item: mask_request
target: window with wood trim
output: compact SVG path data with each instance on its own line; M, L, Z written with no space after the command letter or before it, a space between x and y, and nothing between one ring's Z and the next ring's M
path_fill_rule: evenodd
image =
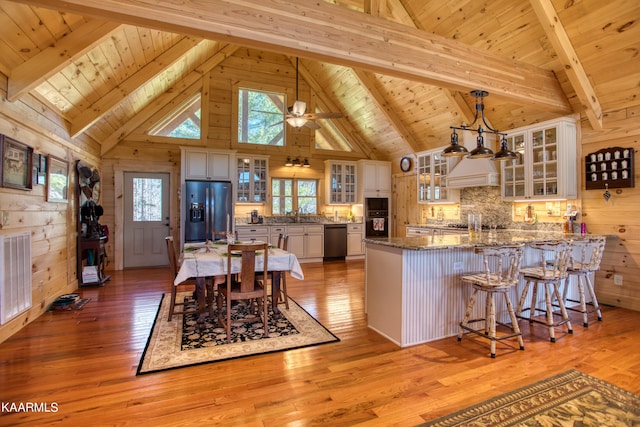
M238 88L238 130L237 139L239 143L275 146L285 146L285 129L284 114L286 97L284 93L265 91L243 88Z
M289 215L299 211L302 214L317 214L318 208L318 181L313 179L298 179L272 178L272 215Z
M201 135L201 94L197 93L188 100L182 104L168 116L149 130L149 135L163 136L175 138L200 139Z

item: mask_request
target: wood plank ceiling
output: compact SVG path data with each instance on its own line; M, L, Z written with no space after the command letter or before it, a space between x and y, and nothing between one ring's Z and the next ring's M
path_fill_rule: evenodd
M102 145L103 154L133 132L155 112L200 81L202 74L219 66L242 46L301 58L302 75L322 103L342 112L348 130L369 157L390 159L447 144L450 127L473 119L473 101L467 92L481 88L491 92L485 104L492 126L505 130L576 111L596 130L606 126L603 113L640 108L640 2L629 0L532 0L528 2L517 0L468 1L417 0L249 1L211 0L207 11L197 2L169 2L109 0L1 0L0 5L0 71L8 76L7 100L14 101L29 94L52 106L67 124L72 138L81 134ZM294 85L292 70L280 79Z

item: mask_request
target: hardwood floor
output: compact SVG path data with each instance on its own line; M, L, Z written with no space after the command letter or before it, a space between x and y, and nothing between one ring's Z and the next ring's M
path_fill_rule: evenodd
M5 405L0 416L0 425L153 425L158 426L215 425L252 426L301 425L414 425L558 373L574 368L640 394L640 312L604 306L602 323L593 320L585 330L579 314L572 313L575 334L568 335L558 328L556 343L550 343L544 326L521 323L525 336L525 351L516 350L515 341L498 343L496 360L489 357L489 341L467 335L460 343L453 337L403 350L367 328L364 307L364 262L304 264L305 282L288 278L289 295L342 340L337 343L139 376L134 375L163 293L169 289L168 269L144 269L110 273L113 279L101 288L81 288L81 295L92 300L80 311L47 313L0 345L0 399L3 404L35 402L51 412L6 412Z

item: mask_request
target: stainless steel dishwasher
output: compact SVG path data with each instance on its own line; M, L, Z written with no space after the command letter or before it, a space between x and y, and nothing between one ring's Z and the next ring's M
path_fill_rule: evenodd
M345 259L347 252L347 224L325 224L324 229L324 259L326 260Z

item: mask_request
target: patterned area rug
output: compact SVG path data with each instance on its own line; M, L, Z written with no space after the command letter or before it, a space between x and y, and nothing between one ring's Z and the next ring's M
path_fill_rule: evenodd
M420 425L441 427L462 426L589 426L595 427L614 426L640 426L640 396L617 387L609 383L575 370L570 370L563 373L481 403L446 416Z
M165 294L162 300L149 338L137 370L137 375L195 365L273 352L288 350L339 341L339 339L318 322L289 297L289 310L280 305L281 318L275 320L269 305L269 338L263 338L263 325L258 317L255 321L232 327L231 343L227 344L225 330L213 319L207 317L202 332L197 326L196 315L174 315L171 322L167 321L170 296ZM243 304L235 304L232 310L232 318L245 317L253 317ZM183 298L188 308L196 305L190 293L179 293L178 297Z

